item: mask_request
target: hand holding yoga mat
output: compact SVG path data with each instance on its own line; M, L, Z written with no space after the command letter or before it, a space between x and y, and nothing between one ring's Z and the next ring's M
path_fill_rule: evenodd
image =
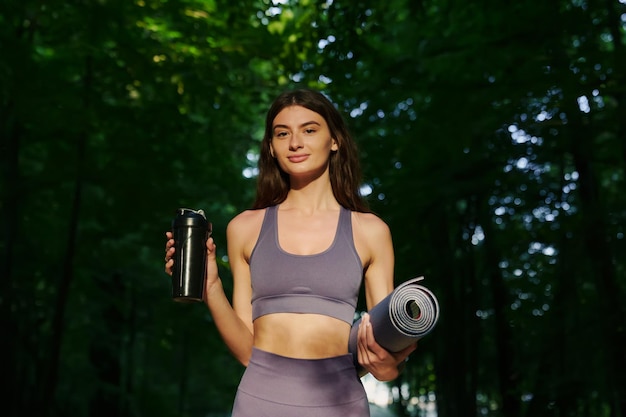
M439 313L438 301L433 293L417 283L425 277L418 277L407 281L401 284L369 311L370 320L376 342L386 349L391 352L397 352L407 347L427 334L433 329L438 319ZM358 365L357 354L357 336L360 319L352 324L349 342L349 351L353 356L354 362Z

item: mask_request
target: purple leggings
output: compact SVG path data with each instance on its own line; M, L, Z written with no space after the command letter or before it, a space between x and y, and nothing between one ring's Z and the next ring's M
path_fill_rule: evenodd
M320 359L298 359L286 357L253 348L251 359L240 383L233 406L232 417L370 417L367 396L359 378L350 354Z

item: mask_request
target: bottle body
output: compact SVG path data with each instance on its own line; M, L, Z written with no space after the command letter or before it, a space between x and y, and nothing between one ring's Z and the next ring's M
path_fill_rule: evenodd
M195 302L202 301L203 297L207 262L206 242L211 233L211 225L206 218L203 211L180 208L172 222L172 230L174 242L175 252L173 257L174 261L172 277L172 296L175 301L182 302Z

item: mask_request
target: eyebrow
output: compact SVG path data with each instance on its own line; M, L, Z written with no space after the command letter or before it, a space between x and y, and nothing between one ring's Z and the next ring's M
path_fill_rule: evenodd
M306 127L306 126L314 124L314 125L321 126L321 123L320 123L316 121L309 121L304 123L298 126L299 128ZM273 130L278 128L282 128L289 129L289 126L282 124L278 124L273 126Z

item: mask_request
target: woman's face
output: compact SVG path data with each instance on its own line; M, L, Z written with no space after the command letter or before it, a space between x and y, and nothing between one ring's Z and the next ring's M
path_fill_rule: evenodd
M332 136L325 120L321 115L304 107L295 105L285 108L277 114L272 125L272 136L270 144L270 150L272 155L277 161L282 170L292 177L318 176L327 169L330 153L338 149L337 142Z

